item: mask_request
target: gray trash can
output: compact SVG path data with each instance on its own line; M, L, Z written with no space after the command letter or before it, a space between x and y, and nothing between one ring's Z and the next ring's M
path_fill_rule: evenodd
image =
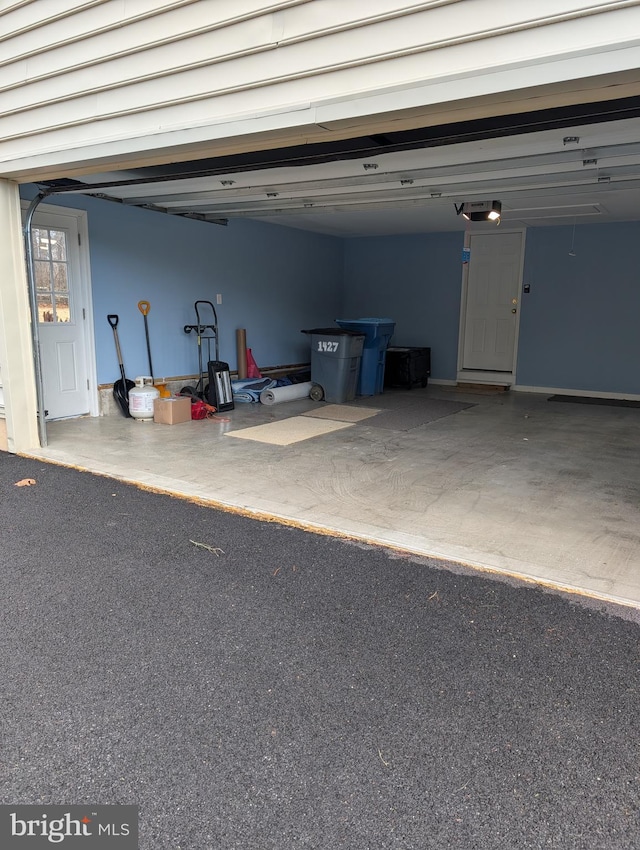
M365 336L356 332L335 327L336 328L319 328L301 331L311 336L311 381L322 387L324 400L331 403L342 403L354 400L360 371L362 353Z

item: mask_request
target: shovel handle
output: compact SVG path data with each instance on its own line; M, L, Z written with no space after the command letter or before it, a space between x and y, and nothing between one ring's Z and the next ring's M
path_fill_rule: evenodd
M117 327L119 319L118 315L110 314L107 317L109 323L113 330L117 357L121 372L123 383L125 378L123 363L118 334Z
M138 302L138 307L141 313L146 317L150 310L150 304L147 300L142 300Z

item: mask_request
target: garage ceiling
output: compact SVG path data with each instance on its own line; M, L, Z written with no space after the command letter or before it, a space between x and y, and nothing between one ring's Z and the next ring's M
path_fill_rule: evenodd
M501 200L504 225L531 226L634 220L640 218L640 97L618 101L482 120L434 128L397 132L342 141L145 168L134 171L93 174L71 180L47 181L41 189L92 195L171 214L224 224L243 218L343 237L375 236L463 230L467 222L456 214L455 205L464 201Z

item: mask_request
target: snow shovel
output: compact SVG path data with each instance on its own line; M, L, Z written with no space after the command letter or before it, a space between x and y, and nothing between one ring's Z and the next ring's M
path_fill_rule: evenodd
M113 395L124 416L132 418L129 409L129 391L135 386L134 382L126 378L118 336L117 327L119 320L118 315L109 314L107 317L109 323L113 330L116 352L120 369L121 378L114 383L113 388Z
M147 316L150 310L150 303L145 300L138 301L138 307L144 318L145 334L149 365L149 373L152 379L153 385L159 390L161 398L167 398L171 396L171 394L167 387L166 383L157 383L154 376L151 353L149 333Z
M150 310L150 302L142 300L138 302L138 307L144 318L144 323L149 366L149 373L153 380L154 376L152 362L149 334L147 317Z

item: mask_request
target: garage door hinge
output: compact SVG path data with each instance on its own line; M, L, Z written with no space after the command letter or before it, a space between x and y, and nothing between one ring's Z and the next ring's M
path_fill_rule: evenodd
M86 312L85 308L82 308L82 316L83 320L86 320Z
M87 384L87 390L91 389L90 388L90 383L88 378L86 382Z
M81 235L79 232L78 234L78 243L80 247L82 243L81 237Z

